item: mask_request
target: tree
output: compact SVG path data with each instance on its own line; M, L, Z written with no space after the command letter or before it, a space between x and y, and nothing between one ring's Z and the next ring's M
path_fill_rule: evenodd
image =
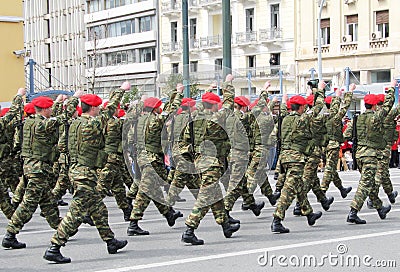
M139 91L137 87L138 86L132 86L130 91L125 93L121 101L121 104L125 105L128 104L133 101L139 98L138 95L139 95Z
M166 91L167 93L172 90L176 89L176 85L183 82L183 75L179 73L171 73L168 78L167 81L166 86L167 84ZM193 98L198 96L200 92L199 87L198 89L199 83L196 79L192 78L190 78L190 97L192 97Z

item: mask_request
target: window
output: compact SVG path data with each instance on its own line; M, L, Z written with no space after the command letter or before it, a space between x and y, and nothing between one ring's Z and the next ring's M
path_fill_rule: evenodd
M350 84L352 84L353 83L358 85L359 83L360 85L360 71L351 71L350 74Z
M140 50L139 48L140 62L142 63L146 62L150 62L155 61L155 48L141 48Z
M389 37L389 11L387 10L383 10L385 11L377 11L375 15L376 15L375 22L376 20L376 30L380 32L381 38L385 38Z
M390 82L391 80L390 70L381 70L379 71L371 71L371 83L381 83Z
M248 55L247 60L248 76L250 72L251 74L251 76L255 76L256 60L256 56L249 56Z
M174 74L178 74L179 72L179 64L177 63L172 63L172 73Z
M280 25L279 20L279 4L275 4L270 6L271 22L271 28L279 28Z
M250 87L250 91L249 92L249 88L241 88L241 95L252 95L256 94L256 88L254 87Z
M190 64L190 72L197 72L198 70L198 61L191 61Z
M330 44L330 19L322 19L321 22L321 44L324 45Z
M348 15L350 16L346 16L346 31L347 35L351 35L352 37L352 41L358 41L358 15Z
M272 53L274 54L270 54L270 58L269 63L271 67L271 74L273 75L278 73L279 72L280 58L280 53Z
M250 8L252 9L246 9L246 32L252 32L254 27L254 8Z
M177 22L171 22L171 42L176 43L177 41Z
M223 63L222 59L216 59L215 62L215 71L221 71L222 69L222 61Z
M139 18L139 32L143 32L150 31L152 30L151 21L151 16L147 16Z

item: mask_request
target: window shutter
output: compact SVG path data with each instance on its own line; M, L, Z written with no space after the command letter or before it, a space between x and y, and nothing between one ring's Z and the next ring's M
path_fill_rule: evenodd
M321 22L321 28L326 28L330 27L330 19L322 19Z
M377 11L376 14L376 23L377 25L382 24L390 23L389 22L389 11L387 10L383 10L385 11Z
M357 15L352 15L346 16L346 23L349 24L357 24L358 22L358 15L356 14Z

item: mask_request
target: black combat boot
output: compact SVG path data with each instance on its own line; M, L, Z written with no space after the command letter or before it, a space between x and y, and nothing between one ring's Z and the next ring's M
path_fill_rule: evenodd
M19 249L26 248L26 244L24 243L19 242L16 237L16 234L11 233L7 231L2 241L2 246L6 248Z
M263 201L256 201L255 203L250 205L249 208L253 213L255 216L259 216L265 204L265 202Z
M272 206L276 205L276 203L279 198L281 193L279 192L281 191L277 192L276 192L270 195L265 196L267 197L269 201Z
M347 218L347 222L351 223L360 224L366 224L366 221L362 219L359 218L357 214L359 212L356 209L352 208L351 209Z
M289 233L290 230L282 225L281 220L280 218L274 217L273 221L271 225L271 231L274 233Z
M61 246L60 245L52 244L45 252L43 258L49 261L57 263L70 263L71 261L71 259L67 257L65 257L61 254L60 249Z
M398 194L398 192L396 191L394 191L390 194L388 194L388 197L391 204L394 204L397 196Z
M346 188L342 186L343 187L338 188L342 197L342 198L346 198L348 194L352 189L352 187L346 187Z
M194 232L194 228L188 227L187 227L186 231L182 234L182 237L181 241L187 243L194 245L202 245L204 244L204 240L199 239L195 236Z
M334 201L334 197L328 197L330 198L325 197L325 198L321 200L321 205L325 211L328 211L330 207L330 206L333 202Z
M135 220L131 221L129 226L127 230L127 234L128 236L143 235L149 235L149 232L142 229L138 226L138 220Z
M83 218L82 223L87 224L91 226L95 226L95 224L90 216L91 215L85 215Z
M240 227L240 224L230 224L228 221L227 223L223 223L222 226L223 231L224 235L226 238L230 238L234 232L238 231Z
M389 206L384 207L386 206L383 206L379 209L377 209L379 217L382 219L385 219L387 214L391 209L391 205L387 205Z
M57 201L57 205L60 206L68 206L68 203L66 202L61 198Z
M123 248L127 245L128 241L126 240L118 240L114 238L110 240L105 241L107 242L107 249L109 254L116 254L118 250Z
M129 218L130 220L131 211L132 213L132 208L128 207L129 208L122 209L124 215L124 219L126 222L130 221Z
M275 172L274 175L274 180L278 180L279 174L279 172Z
M367 201L367 208L370 209L374 209L373 203L371 199L368 198Z
M302 215L301 210L300 203L298 202L296 202L293 212L293 215L297 216L301 216Z
M230 224L238 224L236 223L240 224L240 220L236 219L234 219L234 218L230 216L230 212L228 211L226 211L228 219Z
M171 227L175 225L176 218L183 217L183 214L179 211L175 211L174 209L170 208L169 212L165 215L166 218L169 226Z
M318 211L320 212L312 213L308 214L307 216L307 220L309 225L312 226L315 224L316 220L317 220L322 216L322 212Z

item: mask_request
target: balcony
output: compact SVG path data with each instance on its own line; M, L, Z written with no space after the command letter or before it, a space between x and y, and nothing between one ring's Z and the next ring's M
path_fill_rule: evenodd
M283 76L288 76L290 73L286 70L290 67L286 65L275 65L273 66L258 67L250 68L245 68L233 69L233 71L235 78L242 79L248 79L250 73L251 79L270 79L279 77L279 71L282 70L283 72Z
M216 36L212 36L204 37L200 38L200 43L199 48L201 49L210 51L211 50L222 50L223 42L222 35L214 35Z
M162 53L165 54L178 54L182 51L182 47L180 43L176 42L170 42L168 43L162 43Z
M352 42L350 43L341 44L340 46L340 49L341 53L350 53L356 51L357 51L358 47L358 43L356 42Z
M257 32L255 31L251 31L247 32L244 32L236 33L236 44L240 45L244 45L248 46L257 42Z
M330 49L330 45L328 44L324 44L322 45L321 46L321 52L322 54L327 53L329 53ZM318 46L315 46L314 49L314 53L317 54L318 52Z
M278 41L276 40L281 40L283 36L283 33L281 28L272 28L268 29L260 29L259 32L259 41L263 43L274 42Z
M200 5L205 8L210 10L214 10L214 11L222 8L222 1L214 0L198 0Z
M380 49L388 47L388 40L386 39L380 39L378 40L373 40L369 42L370 48L371 49Z
M173 1L169 0L171 1L165 1L161 3L161 10L163 15L170 16L179 16L182 10L181 2L179 1Z

